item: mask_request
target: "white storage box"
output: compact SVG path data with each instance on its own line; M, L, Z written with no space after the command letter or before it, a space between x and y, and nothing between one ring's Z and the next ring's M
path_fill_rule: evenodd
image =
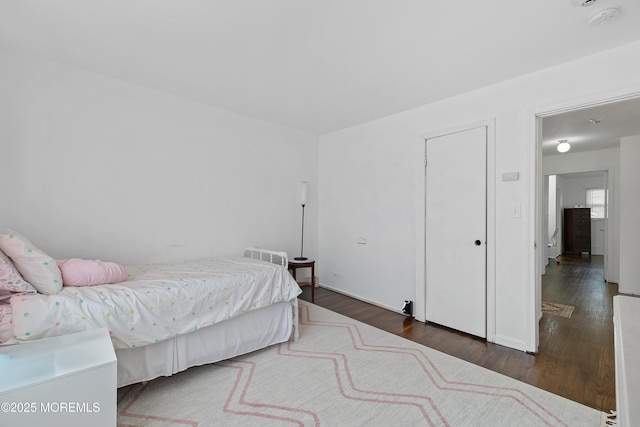
M74 427L72 426L111 427L116 426L117 370L117 360L107 329L98 329L89 331L9 346L0 347L0 427L31 426Z

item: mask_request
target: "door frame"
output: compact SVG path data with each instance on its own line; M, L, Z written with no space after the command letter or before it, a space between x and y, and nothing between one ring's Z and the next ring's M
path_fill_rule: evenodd
M496 327L496 291L495 220L496 216L495 201L495 118L422 133L421 133L415 147L416 192L415 197L417 201L416 224L416 297L414 312L415 319L426 323L426 204L426 143L427 139L439 137L480 127L486 127L487 143L487 162L486 166L487 182L487 198L486 263L486 305L486 329L487 341L495 343Z
M545 176L542 167L542 148L541 143L543 118L559 114L640 97L640 87L634 89L611 91L606 94L593 95L583 98L529 109L528 114L529 154L527 154L529 175L529 211L527 215L529 219L528 234L529 249L527 253L528 265L526 288L526 312L527 322L526 343L528 352L537 353L539 345L539 329L538 314L541 309L541 296L542 276L546 244L541 244L546 242L543 215L543 181ZM613 170L609 168L608 173L609 177L608 186L620 185L611 181ZM605 253L612 248L605 247Z

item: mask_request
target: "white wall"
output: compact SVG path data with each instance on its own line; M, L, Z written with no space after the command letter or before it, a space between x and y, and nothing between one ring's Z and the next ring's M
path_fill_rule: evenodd
M549 259L558 257L559 252L559 248L561 244L560 225L557 220L558 216L557 195L557 175L549 175L545 181L545 191L547 194L546 201L546 205L543 209L543 211L547 212L547 243L548 247L547 252L547 258L544 263L548 265ZM554 238L554 232L556 235Z
M400 308L403 299L416 299L416 278L420 273L420 260L416 259L420 241L420 189L424 184L423 159L424 135L489 120L495 120L495 175L489 177L489 185L495 187L495 196L489 202L495 210L495 235L489 236L488 249L495 253L496 264L488 267L495 270L495 298L489 303L495 306L494 339L498 343L521 349L535 350L533 301L534 295L532 260L535 256L533 228L535 213L530 189L535 176L534 111L551 110L555 105L579 104L585 100L604 99L621 93L640 90L640 42L604 53L438 102L342 131L320 137L319 157L320 161L320 280L325 285L385 306ZM502 172L520 172L520 181L501 182ZM511 218L512 208L522 207L522 218ZM368 245L357 245L357 236L367 237ZM464 260L460 260L460 268L464 268Z
M640 210L640 169L638 165L640 158L640 136L629 136L621 139L620 148L621 159L620 166L621 183L620 189L620 273L619 292L640 295L640 244L640 228L638 219Z
M0 171L3 199L0 209L0 228L15 228L56 258L77 257L110 260L127 264L181 260L207 256L240 254L243 247L251 245L288 251L292 255L299 254L301 213L297 195L299 180L309 180L310 198L307 211L305 253L315 257L317 253L317 137L242 116L78 69L4 50L0 52L0 137L2 164Z
M604 172L602 172L601 176L577 176L567 175L562 183L563 199L563 207L575 207L577 206L586 207L586 190L596 188L604 188Z
M547 200L547 207L548 219L547 236L552 237L554 232L556 231L557 225L556 219L557 217L556 195L557 191L557 175L549 175L547 183L547 191L548 195Z

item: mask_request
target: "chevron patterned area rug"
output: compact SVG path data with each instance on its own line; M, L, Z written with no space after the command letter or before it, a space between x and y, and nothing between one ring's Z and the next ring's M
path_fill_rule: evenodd
M118 418L119 426L298 426L589 426L604 426L605 414L577 403L372 327L300 300L300 337L298 341L285 343L230 360L194 368L173 376L119 389Z
M542 313L566 318L571 318L573 312L576 306L568 305L563 305L563 304L544 302L543 300L542 305Z

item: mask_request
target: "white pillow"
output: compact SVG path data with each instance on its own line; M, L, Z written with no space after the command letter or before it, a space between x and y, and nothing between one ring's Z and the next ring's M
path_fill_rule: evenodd
M0 248L12 261L24 279L28 282L39 292L45 294L54 294L59 292L62 288L63 283L60 270L57 265L55 260L34 245L27 239L16 232L8 229L4 234L0 235Z

